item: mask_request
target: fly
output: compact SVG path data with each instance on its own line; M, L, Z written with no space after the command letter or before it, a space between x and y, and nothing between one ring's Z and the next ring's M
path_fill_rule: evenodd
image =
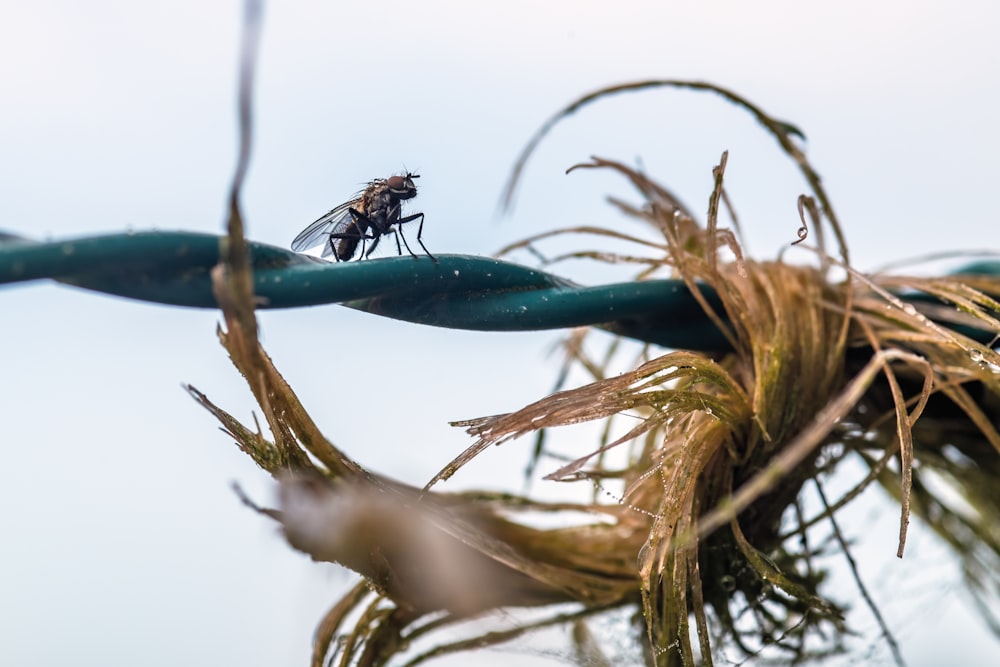
M408 173L402 176L372 180L358 197L336 207L315 221L294 238L291 244L292 251L301 252L323 243L322 257L334 256L338 261L347 261L354 257L360 244L362 255L367 258L374 252L382 236L392 233L396 237L397 251L401 256L400 238L410 254L416 257L399 228L402 224L420 219L417 235L417 240L423 250L434 262L438 261L426 248L421 239L424 216L422 212L401 217L401 201L414 198L418 192L413 180L420 175ZM368 240L373 242L365 253L365 246Z

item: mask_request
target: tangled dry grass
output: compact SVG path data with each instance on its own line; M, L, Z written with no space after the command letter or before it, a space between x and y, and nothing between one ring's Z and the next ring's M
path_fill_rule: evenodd
M801 169L813 193L800 199L805 240L816 240L813 266L744 257L735 232L723 226L725 154L715 170L706 223L700 224L665 187L620 163L598 159L582 166L616 171L636 186L638 204L614 203L658 233L656 241L598 230L636 243L636 254L611 258L638 264L637 279L668 276L682 279L731 345L725 354L648 350L632 370L615 376L583 353L582 331L567 339L567 350L594 378L592 382L545 396L515 412L460 423L477 441L423 489L382 477L350 459L324 437L258 343L249 291L232 290L245 265L220 266L215 282L227 325L219 337L252 389L274 440L244 426L192 387L193 396L216 415L241 448L282 484L280 510L261 510L280 521L291 544L319 560L343 563L365 578L323 618L317 633L313 664L382 665L397 657L412 665L446 653L477 648L550 624L572 624L580 664L618 664L587 638L585 618L616 608L635 609L645 631L635 638L648 665L712 664L721 649L793 663L820 659L843 649L845 608L821 589L827 573L818 556L850 549L836 522L838 510L874 484L900 500L899 556L903 555L911 512L917 514L952 547L973 592L988 600L1000 590L1000 431L1000 357L992 347L1000 330L1000 278L988 274L929 278L862 274L851 267L845 239L818 177L795 142L796 131L733 93L709 84L659 80L604 89L564 109L542 128L523 158L560 118L607 95L667 85L717 93L752 113ZM544 503L516 495L444 494L432 487L490 446L571 423L614 420L624 414L634 423L622 436L586 444L549 478L621 485L620 502ZM503 607L531 607L552 612L512 630L478 629L467 640L444 642L413 656L411 647L442 629ZM841 497L825 498L822 481L848 460L862 461L869 472ZM556 529L533 528L519 517L537 511L591 515L594 520ZM812 485L827 505L819 514L807 517L799 498ZM820 546L810 541L810 529L826 521L838 539ZM942 482L963 500L959 506L938 491ZM823 228L836 238L836 252L828 253ZM608 452L627 452L611 465Z

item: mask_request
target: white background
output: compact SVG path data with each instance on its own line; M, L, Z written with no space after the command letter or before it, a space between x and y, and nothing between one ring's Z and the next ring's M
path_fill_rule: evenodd
M754 257L769 258L795 237L795 198L806 187L793 167L749 116L712 95L666 90L619 97L583 111L558 128L529 165L513 217L494 215L503 183L520 147L547 116L581 94L606 84L651 77L701 78L731 88L800 127L843 223L858 268L945 249L996 247L997 119L1000 10L992 3L882 2L684 2L324 3L302 0L271 3L266 13L256 100L255 150L244 202L249 237L279 246L370 179L410 168L422 175L412 209L427 213L423 240L434 253L487 254L528 234L571 224L608 224L643 233L601 203L607 193L628 194L620 179L599 171L563 176L565 168L594 154L636 163L703 212L720 152L731 150L727 182ZM268 521L241 506L228 487L233 479L266 503L272 485L179 387L189 381L246 422L255 405L214 337L217 313L148 305L38 282L0 291L0 665L306 665L313 627L351 577L289 550ZM235 71L241 6L236 2L4 2L0 3L0 228L35 238L64 238L129 229L221 230L235 147ZM260 314L264 345L329 437L365 466L419 485L470 441L447 421L512 410L543 395L553 383L559 358L547 354L559 333L491 334L440 330L380 319L333 306ZM895 560L895 509L875 501L847 531L865 539L864 572L911 665L994 665L998 652L957 591L957 575L923 525L913 524L906 560ZM442 488L518 488L530 441L492 450ZM871 617L858 604L852 620L876 664L890 660ZM575 279L589 281L585 265L565 266Z

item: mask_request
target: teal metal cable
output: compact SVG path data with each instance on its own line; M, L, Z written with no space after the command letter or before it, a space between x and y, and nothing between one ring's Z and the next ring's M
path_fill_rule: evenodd
M383 316L441 327L489 331L523 331L595 325L614 333L671 348L711 351L726 349L727 343L680 280L654 280L584 287L548 273L492 258L444 254L436 264L427 257L395 257L368 261L333 263L272 246L250 242L251 254L259 308L287 308L336 303ZM106 235L61 241L36 242L0 233L0 284L50 279L82 288L152 302L189 307L216 308L209 273L219 260L219 236L201 233L156 231ZM958 272L1000 275L1000 262L979 262ZM705 297L717 308L722 308L713 292L705 290ZM989 339L987 333L972 331L978 339Z
M686 288L679 281L661 280L581 288L557 276L493 258L444 254L436 264L428 258L399 257L336 264L272 246L250 242L256 292L260 308L287 308L335 303L389 317L441 327L489 331L522 331L596 325L617 334L669 347L710 350L727 348L721 333L711 324ZM0 235L0 284L46 279L110 294L171 305L215 309L209 272L218 262L220 236L187 232L138 232L41 243Z

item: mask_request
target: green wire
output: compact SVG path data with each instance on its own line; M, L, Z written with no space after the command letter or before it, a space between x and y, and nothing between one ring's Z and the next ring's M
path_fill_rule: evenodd
M729 345L680 280L656 280L584 287L547 273L496 259L461 255L441 255L437 264L428 257L397 257L355 262L330 262L252 241L250 247L259 308L288 308L335 303L387 317L441 327L486 331L525 331L593 325L620 335L672 348L711 351L725 350ZM211 288L210 271L219 261L219 235L160 231L118 234L40 243L0 232L0 284L50 279L78 287L155 303L201 308L217 308ZM1000 275L1000 262L979 262L957 272ZM718 312L722 312L718 297L708 288L703 294ZM992 335L973 330L979 340L988 340Z
M441 327L488 331L525 331L595 325L618 334L673 348L719 350L727 348L726 340L708 319L680 281L660 280L586 288L547 273L496 259L458 255L441 255L437 264L427 257L398 257L356 262L333 263L272 246L250 242L255 288L260 308L287 308L336 303L388 317ZM186 232L139 232L42 243L0 234L0 284L48 279L92 290L140 300L189 307L216 308L209 272L218 263L220 236Z

